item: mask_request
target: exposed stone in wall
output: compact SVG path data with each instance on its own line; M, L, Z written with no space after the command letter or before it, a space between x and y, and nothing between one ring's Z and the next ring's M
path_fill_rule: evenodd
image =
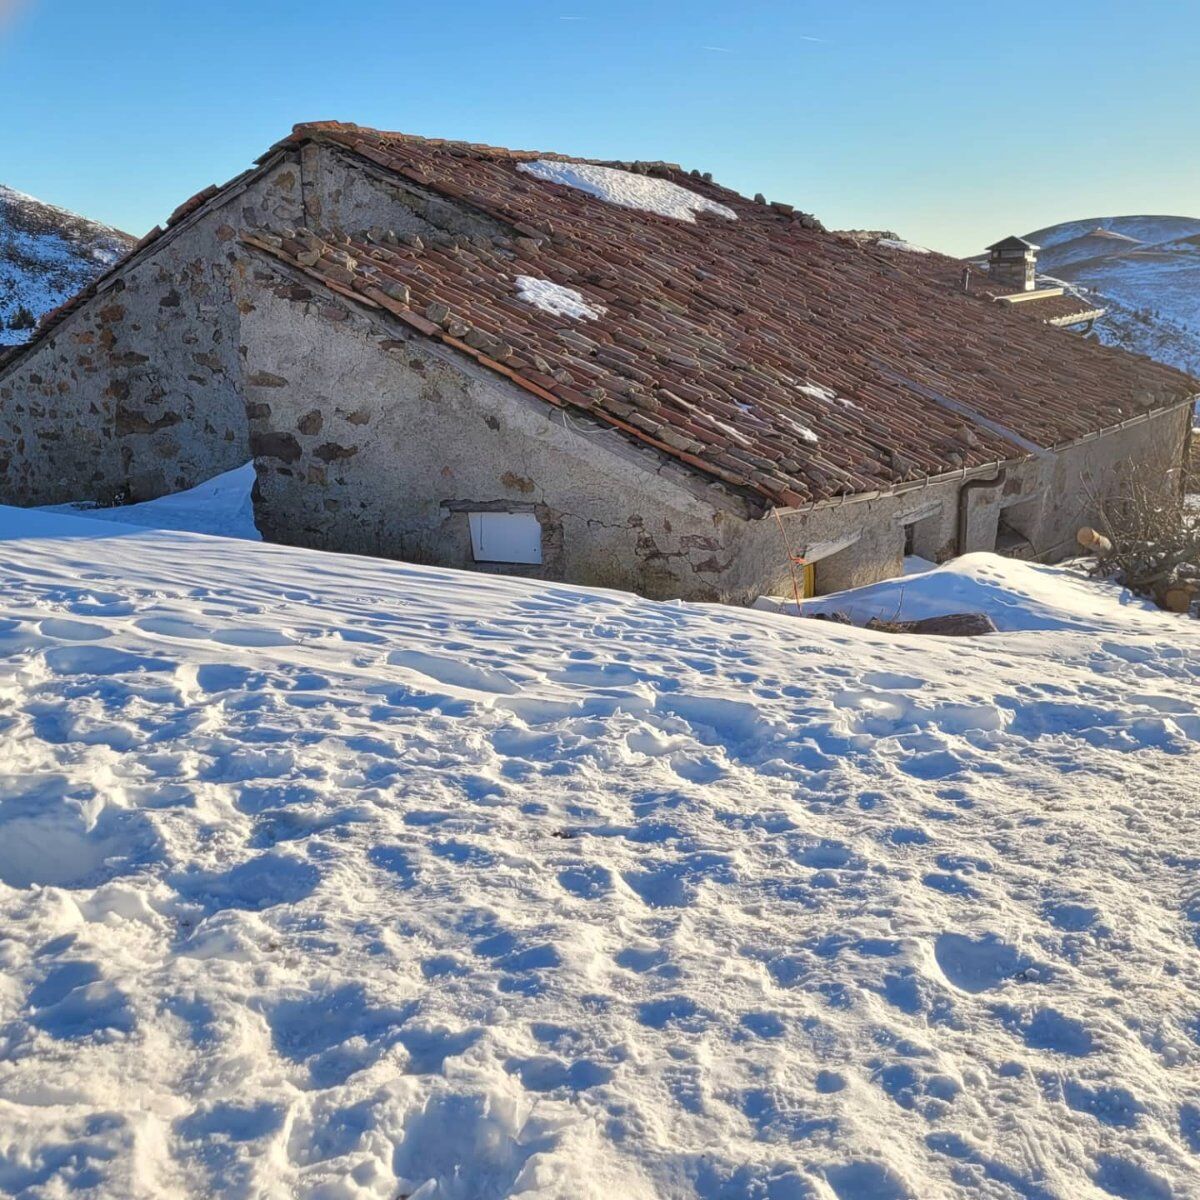
M387 554L415 561L630 587L651 595L720 599L725 589L724 574L732 556L727 525L697 496L703 489L689 472L677 484L657 475L661 457L596 430L587 437L555 420L556 413L488 373L468 368L422 340L410 341L364 313L352 312L346 322L330 323L315 300L295 302L284 278L262 282L263 294L244 324L248 380L291 380L287 387L246 387L259 472L257 516L267 537L351 551ZM472 558L468 511L534 511L542 528L542 565L476 564Z
M270 213L294 221L301 215L295 166L269 173L230 204L192 217L160 239L145 256L111 278L100 293L0 375L0 450L9 458L0 485L0 501L22 504L56 503L75 499L148 498L192 485L246 461L250 454L239 349L244 261L233 247L238 230Z
M255 456L257 517L267 538L339 550L631 589L652 596L738 601L790 590L792 552L858 539L821 558L816 575L822 589L856 586L900 571L905 523L919 518L926 552L943 557L955 551L960 479L944 479L900 493L782 513L779 521L674 461L575 415L570 421L496 375L240 248L240 229L300 225L314 215L385 238L506 238L512 232L421 190L346 164L341 151L308 147L219 209L193 217L0 377L0 499L19 504L150 496L192 485ZM992 548L1004 508L1041 556L1068 553L1092 498L1112 487L1118 469L1135 457L1153 472L1175 470L1186 413L1182 410L1042 459L1011 464L1004 486L972 494L967 548ZM475 564L472 560L469 511L532 511L542 527L541 566ZM493 335L464 328L461 334L501 358L506 349ZM596 349L583 333L569 331L582 355Z

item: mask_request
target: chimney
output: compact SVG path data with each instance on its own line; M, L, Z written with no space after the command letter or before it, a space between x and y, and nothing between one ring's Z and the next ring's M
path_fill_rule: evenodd
M998 284L1011 287L1021 291L1035 291L1035 283L1038 246L1020 237L1010 236L988 247L989 257L988 269L991 280Z

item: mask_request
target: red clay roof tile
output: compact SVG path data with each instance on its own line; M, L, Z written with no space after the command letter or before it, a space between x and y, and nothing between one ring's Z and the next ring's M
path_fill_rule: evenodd
M342 296L392 313L422 335L440 338L552 404L572 404L716 478L788 504L887 487L907 479L1022 455L1021 440L1055 446L1184 398L1199 386L1176 371L1045 326L1031 310L1054 301L1014 306L994 303L994 285L961 292L961 263L936 254L912 254L825 232L813 218L753 202L669 163L610 164L667 179L735 211L738 220L700 213L694 223L615 206L581 191L518 172L517 163L538 158L580 163L565 156L441 141L324 122L302 125L258 161L314 139L336 144L491 218L505 233L491 240L459 238L432 245L321 239L315 261L301 268ZM513 280L522 273L564 284L607 311L593 322L555 316L517 300ZM98 291L100 280L41 322L36 341ZM474 329L500 341L510 354L503 362L461 340ZM249 237L261 249L299 267L292 245ZM193 212L214 195L208 188L172 216ZM964 408L1013 433L1015 440L970 419ZM441 305L446 320L433 322L427 310ZM162 235L158 228L140 242L139 251ZM27 345L4 357L10 362L32 349ZM667 442L644 425L668 432Z

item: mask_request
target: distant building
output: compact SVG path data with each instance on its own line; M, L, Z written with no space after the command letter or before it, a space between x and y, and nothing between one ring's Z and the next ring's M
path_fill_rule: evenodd
M1130 463L1165 481L1179 479L1196 382L1177 372L1049 327L1087 319L1088 304L1064 293L1025 302L1026 288L995 278L962 279L962 263L886 237L835 235L787 205L752 201L666 163L596 163L321 123L300 125L242 176L190 199L116 267L43 323L33 341L0 360L0 500L22 504L161 495L255 458L257 519L267 538L298 544L700 599L744 599L797 586L824 592L896 574L906 552L940 560L961 551L998 548L1050 560L1063 555Z
M998 301L1009 304L1036 305L1022 310L1048 324L1066 328L1090 330L1093 323L1104 315L1105 310L1086 300L1076 292L1062 285L1037 286L1037 257L1040 247L1025 239L1015 236L1010 236L988 247L987 273L982 282L981 291Z

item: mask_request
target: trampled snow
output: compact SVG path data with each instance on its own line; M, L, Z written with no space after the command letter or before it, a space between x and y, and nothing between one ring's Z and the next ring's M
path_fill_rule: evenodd
M519 170L542 180L576 188L612 204L658 214L662 216L694 223L696 212L710 213L735 221L736 213L728 207L665 179L598 165L550 160L535 160L516 164Z
M816 621L257 544L50 513L0 509L0 694L4 696L0 829L0 1192L25 1197L335 1197L426 1200L900 1200L1196 1196L1200 1147L1200 834L1197 829L1200 651L1195 624L1126 603L1118 590L1059 571L979 556L904 580L905 600L1013 603L1012 631L974 639L899 637Z
M577 319L595 319L604 314L604 306L591 304L575 289L544 279L528 276L517 276L515 284L519 299L554 315L567 316Z

